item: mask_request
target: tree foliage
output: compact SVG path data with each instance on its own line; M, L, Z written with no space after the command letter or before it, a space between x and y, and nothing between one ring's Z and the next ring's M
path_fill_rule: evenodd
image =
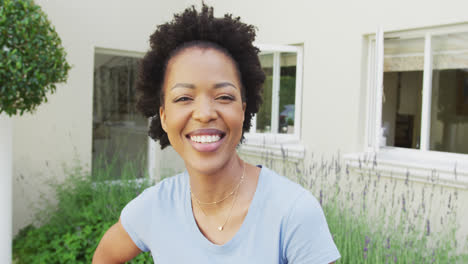
M57 83L66 81L70 66L66 60L66 53L61 44L61 40L45 14L32 0L0 0L0 114L4 112L10 116L27 112L33 112L39 104L47 101L46 94L55 92Z

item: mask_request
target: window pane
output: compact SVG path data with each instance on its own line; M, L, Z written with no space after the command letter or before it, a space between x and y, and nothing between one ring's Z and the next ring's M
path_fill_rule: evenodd
M433 57L433 73L432 92L431 115L430 148L432 150L462 153L468 153L468 52L466 48L468 45L468 33L458 33L432 37Z
M259 56L261 65L265 73L266 77L265 82L263 88L263 102L257 114L257 133L267 133L271 132L271 121L272 99L273 75L273 54L263 54Z
M279 123L278 132L281 133L294 134L295 101L296 72L297 57L296 53L282 53L280 56L280 62L281 66L280 73L280 85L279 112Z
M422 91L424 59L424 38L418 38L416 39L386 39L384 42L384 86L383 93L382 118L383 135L386 140L386 145L398 147L419 149L420 139L421 117Z
M133 177L140 177L144 176L147 166L147 120L140 114L136 112L135 105L136 101L135 92L135 81L137 74L137 67L138 59L127 57L95 54L93 109L93 144L92 148L93 168L94 173L96 173L104 168L108 168L106 172L112 178L120 178L124 172Z
M418 71L423 71L424 67L424 38L404 39L397 38L395 39L384 39L384 72L395 72Z

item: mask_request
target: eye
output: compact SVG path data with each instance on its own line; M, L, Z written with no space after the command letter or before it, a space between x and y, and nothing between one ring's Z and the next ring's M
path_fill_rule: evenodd
M181 96L183 97L179 97L174 100L174 102L186 102L193 99L190 99L192 98L185 96Z
M225 101L234 101L235 99L235 97L231 95L222 95L220 97L219 95L216 99L218 100Z

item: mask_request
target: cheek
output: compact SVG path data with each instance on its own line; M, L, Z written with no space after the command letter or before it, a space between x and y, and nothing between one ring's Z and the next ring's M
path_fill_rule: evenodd
M179 109L174 109L170 107L169 107L167 108L166 109L166 124L167 132L169 137L174 137L176 133L177 134L180 132L177 132L181 130L184 128L186 121L187 117L186 119L184 112Z
M243 109L236 109L236 110L231 112L233 113L229 115L229 122L231 125L232 129L236 131L236 133L241 134L242 132L243 125L244 121L244 112L241 110Z

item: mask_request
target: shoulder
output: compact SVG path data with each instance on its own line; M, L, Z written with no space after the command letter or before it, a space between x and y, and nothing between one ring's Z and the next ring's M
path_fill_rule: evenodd
M282 258L286 260L290 263L329 263L339 258L340 256L331 236L325 216L319 201L307 190L298 184L285 177L281 176L275 172L266 168L262 168L262 176L263 186L267 193L267 198L268 202L274 205L276 211L281 211L281 231Z
M326 225L326 221L324 213L322 208L320 204L316 198L308 191L304 190L304 192L301 192L296 198L293 205L290 209L288 216L287 224L290 226L294 226L306 223L311 226L322 227Z
M307 205L308 202L312 202L314 208L318 204L316 200L311 193L300 185L284 176L280 175L274 171L263 166L261 174L262 187L265 192L267 197L278 203L282 204L283 208L287 208L288 213L292 208L297 206L296 202L301 201L301 205Z
M146 189L140 194L126 205L122 211L120 217L121 224L137 246L143 251L148 251L148 242L152 239L147 237L148 232L158 212L164 212L165 209L172 208L176 203L182 199L184 182L184 174L180 174L163 180L157 184Z
M327 223L323 210L317 200L311 195L306 194L300 197L288 216L284 229L283 235L284 239L283 258L287 259L289 263L330 263L335 261L340 258L340 254L335 244Z
M147 188L132 201L143 203L152 201L151 202L155 203L159 201L167 202L169 200L176 200L180 199L180 196L186 189L184 173L183 173L170 177L164 179L155 185Z
M171 177L166 178L159 182L155 187L154 194L158 200L161 200L165 202L169 201L180 200L185 191L187 191L188 183L188 177L185 173L181 173Z
M151 209L155 208L176 202L181 200L185 190L186 190L186 181L184 173L183 173L164 179L155 185L150 187L146 189L140 194L126 205L122 212L122 213L129 213L139 215L151 213Z
M275 215L280 218L282 229L283 230L301 222L322 221L324 220L323 211L318 201L311 193L311 192L300 185L287 178L282 176L270 169L263 167L262 169L260 181L261 185L260 186L262 193L262 201L264 210L273 210Z
M298 197L287 218L283 231L284 242L283 257L291 263L330 263L335 261L340 258L340 254L334 242L324 213L320 204L314 196L309 192L303 194Z

